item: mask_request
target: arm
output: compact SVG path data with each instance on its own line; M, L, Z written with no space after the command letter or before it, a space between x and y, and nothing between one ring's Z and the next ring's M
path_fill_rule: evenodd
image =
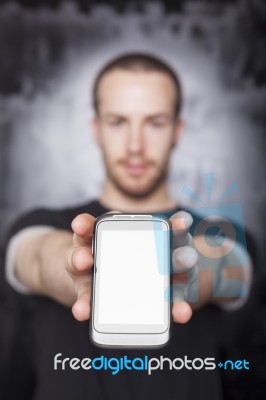
M47 296L65 305L71 306L75 299L75 294L72 281L69 275L65 273L65 255L67 251L72 245L72 236L69 232L61 230L53 230L46 233L33 233L20 242L17 248L15 260L15 273L19 281L31 291L29 292Z
M236 310L244 305L249 295L252 280L253 270L253 263L246 249L239 243L227 239L223 245L217 244L215 237L209 237L208 241L212 242L213 247L209 246L206 254L206 247L203 249L201 245L202 242L206 243L206 237L199 236L194 238L193 243L190 244L197 249L198 257L197 269L198 269L196 277L191 276L191 270L177 275L176 281L178 288L186 283L187 293L183 294L183 298L187 300L194 311L208 303L214 304L225 310Z
M7 251L6 264L6 272L8 281L14 288L23 293L31 293L46 296L66 306L72 306L73 313L76 319L81 320L89 319L89 306L91 282L91 269L93 264L93 260L91 252L92 236L94 226L95 218L88 214L81 214L77 219L77 223L73 220L72 225L75 234L45 226L37 226L24 229L10 239Z
M176 304L186 300L190 305L193 311L209 303L215 304L221 308L227 310L234 310L240 308L246 301L249 294L252 278L253 265L250 257L244 246L236 241L226 237L226 240L221 244L215 235L206 237L201 235L193 238L189 233L189 229L192 223L192 219L187 218L182 225L180 218L180 212L171 217L173 229L173 240L174 244L173 257L173 267L174 271L173 280L173 298L174 302L173 311L175 312ZM193 247L197 252L197 258L193 252Z
M28 292L46 296L67 306L72 306L72 311L75 318L80 321L87 320L90 316L91 271L93 263L93 259L91 250L92 244L92 237L95 219L94 217L88 214L80 214L72 222L73 235L64 230L55 230L41 234L32 234L20 241L16 247L15 264L15 274L18 279ZM191 308L187 302L183 301L176 305L173 313L174 321L182 323L187 322L190 318L192 314Z
M58 230L40 235L32 235L21 242L17 248L15 268L15 272L18 278L31 292L49 297L67 306L72 306L72 311L75 318L81 321L88 319L90 314L91 269L93 264L93 259L91 250L93 229L95 218L88 214L80 214L72 222L73 235L65 231ZM173 228L174 238L173 264L175 285L181 288L175 296L173 306L173 318L175 322L186 323L191 317L192 311L209 302L223 303L229 299L214 299L212 293L213 286L212 271L207 269L199 269L197 265L199 261L198 254L193 247L192 239L188 232L192 222L192 218L185 218L183 213L171 217ZM186 290L192 288L198 285L199 291L199 298L193 302L185 295ZM227 273L231 279L235 277L236 269L230 269Z
M234 310L243 306L246 302L248 298L253 278L253 270L254 268L252 260L246 248L241 244L230 239L226 239L228 240L221 246L219 264L217 270L213 272L216 277L213 284L213 303L218 305L225 310Z

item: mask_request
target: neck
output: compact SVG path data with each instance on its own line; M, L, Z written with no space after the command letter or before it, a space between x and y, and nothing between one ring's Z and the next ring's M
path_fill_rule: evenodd
M158 212L170 209L176 207L176 202L169 194L166 181L164 181L151 193L145 196L137 198L131 196L119 190L110 180L106 179L103 190L100 200L101 204L107 208L113 210L125 212L130 212L134 211L139 212Z

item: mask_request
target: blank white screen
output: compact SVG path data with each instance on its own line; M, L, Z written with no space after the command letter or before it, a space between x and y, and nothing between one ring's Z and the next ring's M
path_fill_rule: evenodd
M164 283L165 276L159 272L158 268L154 234L153 230L102 230L101 237L101 247L100 262L97 266L98 282L99 286L98 307L98 322L101 324L164 324L164 309L165 305L164 292ZM160 251L165 251L163 242L162 241Z

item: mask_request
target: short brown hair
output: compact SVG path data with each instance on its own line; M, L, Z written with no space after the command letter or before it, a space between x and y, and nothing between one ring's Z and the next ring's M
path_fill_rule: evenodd
M118 69L122 69L132 71L154 71L161 72L169 76L173 82L176 90L175 114L176 118L179 115L182 103L182 91L180 81L177 75L170 66L160 59L154 56L149 54L135 53L128 53L113 59L109 62L101 69L96 78L94 82L92 96L93 94L93 106L96 113L98 113L98 91L100 82L103 77L108 73L113 70Z

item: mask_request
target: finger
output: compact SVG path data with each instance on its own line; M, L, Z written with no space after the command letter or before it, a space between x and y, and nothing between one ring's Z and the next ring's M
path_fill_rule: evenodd
M173 234L173 247L175 248L187 245L189 241L189 230L192 224L193 220L192 216L188 213L184 211L181 211L176 213L170 218Z
M179 300L181 301L177 302L174 302L173 304L172 313L174 322L181 323L179 324L184 324L188 322L191 319L192 315L192 309L190 305L187 302Z
M175 249L172 254L172 261L173 269L174 273L180 273L189 271L191 269L197 265L198 261L198 254L196 250L193 247L189 246L184 246Z
M74 232L73 238L73 242L74 246L78 247L79 246L90 246L91 248L92 243L92 239L95 221L96 219L92 215L84 213L85 214L80 214L73 220L71 225Z
M84 321L89 319L90 315L90 301L91 285L91 281L85 281L84 283L79 286L78 291L77 299L72 308L72 312L74 317L79 321Z
M69 274L73 277L77 276L86 272L86 273L91 272L91 271L93 264L93 257L91 251L91 249L87 247L81 247L79 248L72 248L67 252L66 263L66 268Z
M172 313L174 321L178 323L183 323L181 324L187 323L190 319L192 315L192 309L190 305L185 301L185 296L186 298L185 292L186 290L184 285L180 285L176 284L178 285L173 285L173 300Z

